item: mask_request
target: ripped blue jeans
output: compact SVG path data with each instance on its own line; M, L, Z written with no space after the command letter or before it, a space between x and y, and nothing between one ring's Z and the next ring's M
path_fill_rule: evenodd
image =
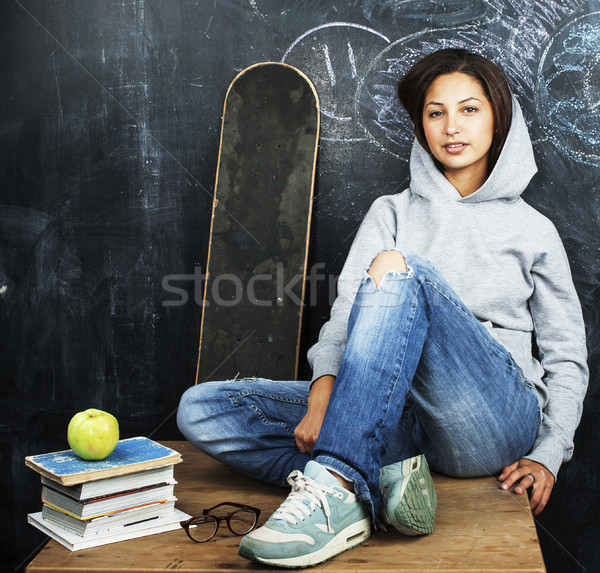
M284 485L291 470L302 469L311 458L353 482L358 496L375 517L381 501L378 484L380 466L424 453L432 470L459 477L492 475L526 455L533 444L541 419L536 390L524 377L505 348L495 340L455 294L438 271L422 257L406 253L407 272L389 271L378 286L366 272L353 304L348 323L348 340L322 427L311 457L298 451L293 431L306 413L309 382L254 379L204 383L188 389L182 397L178 413L178 426L186 438L198 448L251 477Z

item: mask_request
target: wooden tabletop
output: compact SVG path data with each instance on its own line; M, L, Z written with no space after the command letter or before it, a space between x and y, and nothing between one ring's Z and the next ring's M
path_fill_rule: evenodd
M310 570L334 572L426 572L544 572L545 568L532 515L526 497L502 491L494 478L455 479L435 474L434 478L438 499L438 506L434 531L431 535L415 538L406 537L395 531L376 531L366 543ZM110 572L155 572L169 570L202 572L235 571L271 572L277 569L248 561L236 555L240 537L233 536L223 523L215 538L203 545L189 541L183 529L75 552L71 552L52 539L26 568L27 573ZM184 461L175 467L177 508L195 516L203 509L224 501L242 502L261 508L260 524L264 522L286 497L289 490L244 477L204 455L186 442L164 442L170 447L180 452Z

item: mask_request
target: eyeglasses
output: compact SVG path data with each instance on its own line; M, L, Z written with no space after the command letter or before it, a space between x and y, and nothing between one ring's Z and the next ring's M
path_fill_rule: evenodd
M187 520L179 523L185 530L189 538L196 543L200 543L208 541L214 537L217 531L221 521L225 520L230 531L235 535L245 535L251 531L256 527L260 513L260 509L245 505L229 502L222 502L208 509L204 509L201 516L194 516ZM209 514L213 510L224 505L238 508L224 516L217 516Z

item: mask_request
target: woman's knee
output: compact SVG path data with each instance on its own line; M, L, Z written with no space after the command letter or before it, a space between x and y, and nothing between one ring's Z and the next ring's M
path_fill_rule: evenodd
M222 383L218 382L206 382L188 388L181 397L177 413L177 423L178 427L184 436L192 443L197 444L201 437L207 435L207 425L214 416L217 403L216 398Z
M385 274L390 271L394 271L407 272L407 265L404 256L399 251L391 250L379 252L372 262L368 272L375 282L375 285L378 287Z

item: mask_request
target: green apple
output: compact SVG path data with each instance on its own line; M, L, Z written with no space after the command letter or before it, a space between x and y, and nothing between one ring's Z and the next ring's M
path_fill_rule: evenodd
M101 460L107 457L115 448L119 440L119 425L117 419L110 413L97 409L91 408L74 415L70 421L67 432L68 443L76 455L86 460Z

